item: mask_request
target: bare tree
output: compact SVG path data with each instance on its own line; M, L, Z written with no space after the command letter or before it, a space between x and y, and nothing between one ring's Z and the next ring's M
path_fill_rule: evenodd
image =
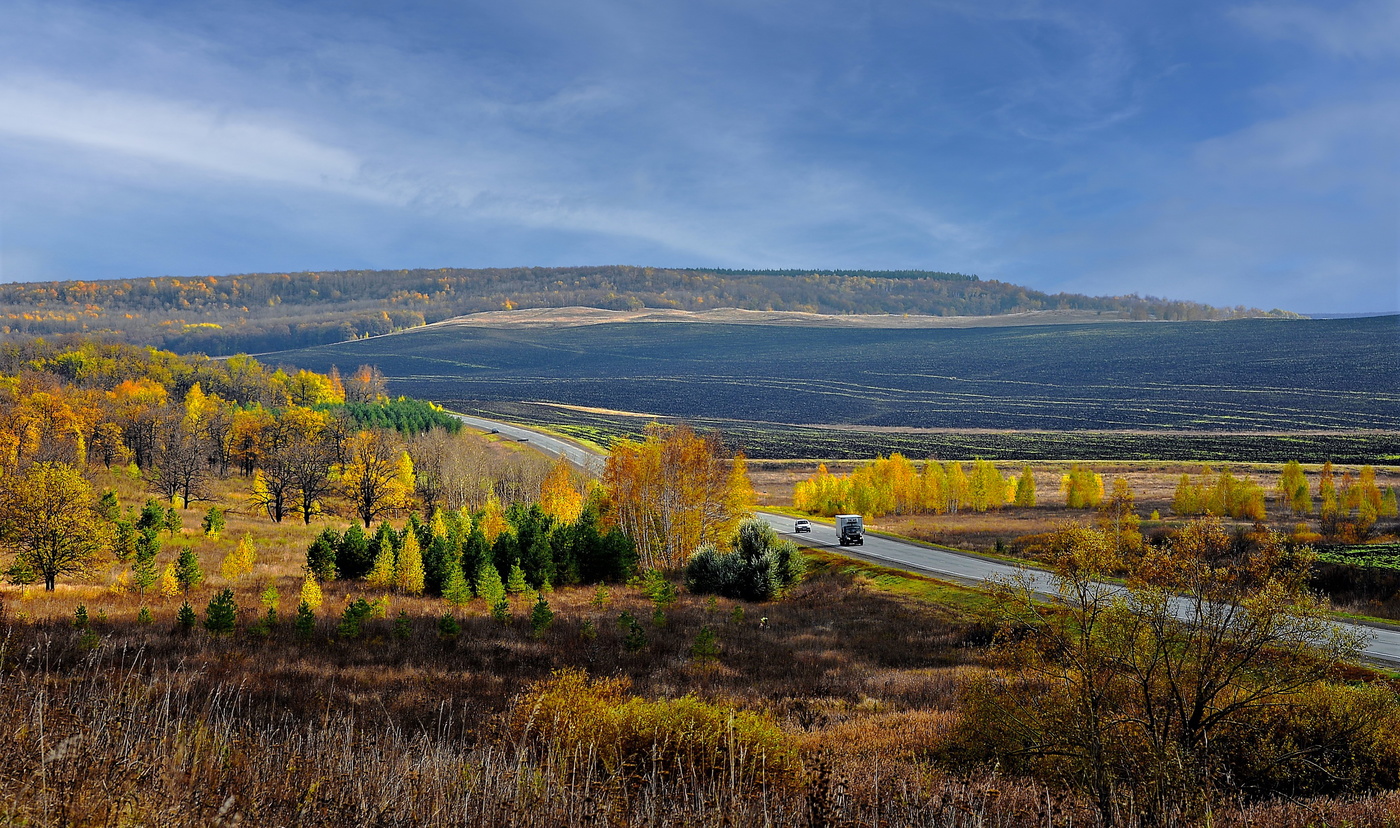
M1000 743L1007 760L1046 759L1055 772L1092 794L1104 825L1114 825L1126 797L1143 824L1192 823L1211 805L1212 791L1230 775L1211 748L1220 732L1248 732L1261 713L1327 677L1342 660L1355 659L1365 636L1330 622L1323 604L1307 590L1312 554L1286 548L1278 534L1263 533L1243 552L1237 552L1230 533L1214 520L1191 524L1166 548L1148 550L1137 560L1124 562L1110 533L1076 525L1061 528L1054 572L1058 606L1038 602L1029 582L1005 585L999 592L999 611L1007 633L998 646L1023 679L1004 679L985 685L972 722L987 743ZM1105 583L1106 576L1127 567L1134 573L1125 588ZM1280 761L1308 761L1306 748Z
M208 499L208 473L207 452L203 440L188 431L183 420L183 413L178 407L171 407L162 412L156 430L156 440L153 447L151 483L169 501L179 496L187 508L191 502Z

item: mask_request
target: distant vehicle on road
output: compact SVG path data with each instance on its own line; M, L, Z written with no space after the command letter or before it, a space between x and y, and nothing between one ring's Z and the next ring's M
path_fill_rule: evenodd
M836 515L835 520L838 533L838 538L840 545L863 545L863 518L859 515Z
M793 533L811 532L811 525L809 520L803 519L797 519L794 523Z

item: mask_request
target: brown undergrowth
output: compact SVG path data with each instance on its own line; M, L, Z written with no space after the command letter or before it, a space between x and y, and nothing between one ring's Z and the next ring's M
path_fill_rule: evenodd
M541 637L531 634L523 601L504 625L475 607L454 611L460 631L444 636L437 623L448 607L430 599L395 598L387 617L370 620L359 638L343 639L334 630L340 607L363 590L333 583L315 632L303 641L285 619L261 635L248 611L232 636L176 631L172 607L161 607L150 624L136 623L132 606L114 605L78 629L63 597L32 599L60 603L24 621L9 611L0 623L0 722L0 821L34 825L807 825L1090 826L1095 822L1083 803L988 767L969 774L944 770L932 758L960 719L960 689L985 669L974 626L944 610L886 594L831 569L821 571L780 604L748 605L684 596L659 619L635 588L561 590L548 596L558 619ZM1218 825L1386 824L1369 819L1397 802L1384 798L1306 805L1334 822L1305 822L1297 805L1221 814ZM694 659L690 648L702 626L717 632L719 658ZM617 619L624 610L640 620L646 642L634 651Z

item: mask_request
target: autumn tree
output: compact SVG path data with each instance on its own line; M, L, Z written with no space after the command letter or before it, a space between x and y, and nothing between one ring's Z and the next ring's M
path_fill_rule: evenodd
M821 463L814 475L806 480L798 481L794 489L794 506L801 510L815 514L832 515L842 512L846 498L846 482L844 478L830 474L825 463Z
M1317 496L1320 503L1320 512L1323 517L1334 516L1339 512L1340 506L1332 462L1328 460L1323 465L1319 475Z
M293 510L301 513L306 524L317 510L320 497L331 489L331 484L328 478L335 454L335 448L328 445L325 430L328 415L306 408L292 407L265 422L258 438L261 452L260 467L255 475L254 500L265 509L274 522L280 522L287 513Z
M583 497L574 482L574 473L568 461L561 455L541 484L539 504L545 514L562 524L572 524L577 520L583 509Z
M644 568L678 568L701 543L721 541L731 535L753 504L743 502L742 484L721 456L717 438L697 436L689 427L651 424L643 441L621 441L615 444L604 468L603 482L612 505L614 522L634 541Z
M109 546L112 532L110 523L99 513L93 489L77 470L65 463L35 463L18 475L0 477L0 542L15 554L10 575L21 582L43 579L46 591L54 591L58 576L88 574Z
M220 571L223 578L229 581L234 581L252 573L256 562L256 553L249 534L245 533L234 548L224 558L221 564Z
M1074 464L1069 471L1062 476L1061 488L1065 495L1067 508L1089 509L1097 506L1103 498L1104 490L1102 476L1080 464Z
M388 529L388 524L381 524L381 531L378 535L374 546L376 553L372 566L366 577L367 581L373 586L384 589L392 587L396 583L397 551L395 541L396 537L392 530Z
M340 472L338 488L353 512L367 527L377 518L405 508L411 499L414 488L413 466L397 435L383 430L359 431L347 445L347 463Z
M60 462L76 466L85 465L90 431L100 415L100 411L87 403L82 396L60 386L32 388L19 396L15 412L15 432L19 438L19 456L33 462Z
M156 444L160 414L168 399L168 393L162 385L145 377L121 382L108 393L109 401L115 422L121 426L124 445L131 451L135 463L141 468L146 468Z
M1163 548L1148 547L1140 558L1125 562L1107 533L1076 524L1060 529L1062 553L1053 564L1055 604L1043 602L1030 578L1001 586L997 606L1006 634L998 638L998 651L1016 671L981 683L971 696L965 727L972 740L1014 770L1034 769L1074 783L1092 796L1104 825L1115 825L1124 799L1130 798L1139 825L1197 824L1211 804L1210 793L1229 781L1233 773L1220 745L1257 731L1267 715L1327 678L1337 665L1356 656L1364 635L1334 623L1309 588L1312 554L1287 547L1279 535L1263 532L1243 551L1218 520L1192 523ZM1280 763L1308 763L1308 746L1296 745L1272 758ZM1125 588L1109 584L1104 579L1127 567L1132 574Z
M330 475L340 451L335 439L323 425L292 441L286 448L282 464L289 482L295 508L302 516L304 524L309 524L312 517L322 511L322 499L333 491L334 483Z
M1036 503L1036 491L1034 475L1030 465L1025 465L1020 476L1017 481L1014 497L1014 502L1017 507L1034 507Z
M945 512L956 513L968 502L969 492L969 482L965 471L961 463L949 461L946 465L944 472L945 476Z
M415 493L427 511L431 512L443 504L454 481L450 480L452 461L454 453L453 438L445 429L435 428L410 439L409 453L414 462L415 480ZM460 506L463 501L459 498L453 498L452 506Z
M1295 460L1290 460L1283 466L1276 488L1281 503L1295 515L1306 514L1311 511L1311 500L1305 474L1300 463Z
M387 398L385 377L376 366L362 365L348 378L343 381L344 397L346 402L357 403L366 403L373 402Z
M395 587L401 593L411 595L421 595L425 588L425 573L423 556L417 535L411 527L404 533L404 538L398 552L394 576Z
M969 481L969 501L974 511L983 512L988 510L1001 508L1006 503L1006 483L997 469L991 462L977 458L974 462L972 475Z
M283 387L289 401L293 405L310 408L323 403L341 403L345 401L343 386L338 390L330 377L305 370L299 370L284 382Z
M1135 552L1141 549L1143 542L1142 536L1139 530L1140 518L1135 509L1135 496L1127 480L1121 477L1115 478L1111 493L1099 506L1098 522L1102 530L1113 544L1116 553Z
M243 476L248 477L253 475L262 462L264 454L264 436L270 433L273 422L272 414L259 406L237 410L232 413L228 434L226 438L229 458Z
M117 462L126 462L125 458L129 453L124 442L121 427L116 423L108 421L99 423L94 427L89 455L90 460L95 458L105 467L110 468Z

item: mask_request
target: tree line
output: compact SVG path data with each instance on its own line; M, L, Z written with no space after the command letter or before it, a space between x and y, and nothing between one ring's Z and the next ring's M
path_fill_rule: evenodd
M1143 296L1093 297L1076 294L1048 294L1012 284L965 275L920 271L856 271L810 270L740 271L609 266L593 267L346 271L31 283L0 285L0 336L11 338L72 334L97 335L189 353L227 354L290 349L385 334L468 313L506 309L581 306L626 310L645 308L704 310L722 307L841 314L983 315L1064 309L1100 312L1134 319L1193 320L1265 315L1261 310L1243 307L1227 308Z
M1294 459L1284 465L1274 488L1277 503L1292 516L1304 517L1316 514L1321 520L1324 535L1346 541L1360 540L1366 536L1380 517L1397 517L1397 494L1394 487L1379 487L1374 466L1364 465L1355 476L1349 470L1338 478L1330 460L1324 463L1318 473L1315 488L1310 488L1302 465ZM1183 473L1174 494L1171 508L1179 515L1213 515L1255 520L1265 519L1267 493L1262 485L1249 478L1237 478L1227 469L1214 474L1207 467L1194 477Z
M976 459L969 468L961 461L915 463L897 452L860 464L847 475L832 475L823 463L813 475L795 485L794 507L815 514L857 513L876 518L890 514L945 514L968 510L979 512L1011 506L1032 507L1037 505L1036 481L1030 465L1024 465L1020 475L1003 475L992 462ZM1378 486L1374 466L1363 466L1355 476L1349 471L1338 477L1330 460L1321 466L1314 489L1310 489L1302 464L1295 460L1284 464L1274 490L1277 504L1291 516L1319 515L1326 537L1364 539L1378 518L1398 516L1396 488ZM1249 476L1239 477L1227 469L1216 472L1205 466L1197 475L1182 474L1172 500L1172 511L1179 516L1224 516L1248 520L1264 520L1268 493L1263 485ZM1061 475L1060 486L1067 509L1099 508L1105 501L1104 476L1077 462ZM1114 487L1128 485L1120 478Z
M920 466L897 452L859 465L848 475L832 475L823 463L813 476L796 484L794 492L794 507L805 511L828 516L840 513L852 513L875 517L891 514L946 514L967 510L982 512L1010 505L1032 506L1036 504L1035 480L1030 467L1025 466L1020 476L1003 477L993 463L976 458L969 471L963 462L927 460Z
M728 542L754 501L743 458L725 459L717 435L698 435L686 428L653 426L642 441L620 441L607 463L601 485L589 483L565 462L502 452L460 433L458 422L432 403L387 397L384 377L366 365L347 377L285 368L269 369L247 355L214 361L147 348L86 342L70 348L38 341L4 348L0 364L14 373L0 372L0 533L32 553L34 565L14 570L14 576L52 584L61 573L81 571L97 552L112 549L118 558L151 567L159 544L151 523L101 509L83 470L102 467L138 478L163 502L185 507L214 500L214 481L235 476L246 481L249 505L275 523L334 515L353 519L366 530L419 508L427 515L449 515L450 545L462 552L480 528L508 582L510 561L519 560L532 584L597 575L595 545L624 538L644 568L678 570L701 544ZM37 510L50 537L19 538L29 529L22 516ZM367 577L352 549L346 563L318 570ZM464 574L475 591L481 549L473 546ZM563 539L577 536L581 546L548 547L532 543L534 538ZM440 574L429 556L425 588L441 589ZM543 523L515 510L521 504L535 504ZM403 543L394 543L395 574ZM214 503L206 520L221 521ZM516 555L509 545L524 540Z

